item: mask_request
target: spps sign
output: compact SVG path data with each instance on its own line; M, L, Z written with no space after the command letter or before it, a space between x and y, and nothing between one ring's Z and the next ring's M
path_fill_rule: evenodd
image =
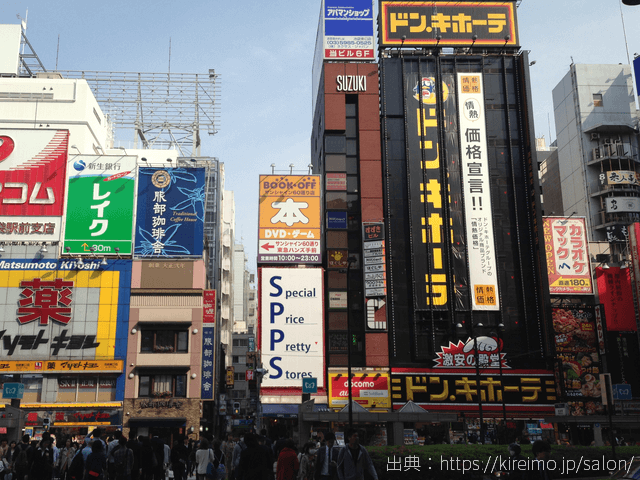
M323 277L321 268L261 268L261 345L263 363L269 371L262 381L262 387L301 387L303 378L318 378L318 388L322 388L324 375L323 362L324 343L323 326Z

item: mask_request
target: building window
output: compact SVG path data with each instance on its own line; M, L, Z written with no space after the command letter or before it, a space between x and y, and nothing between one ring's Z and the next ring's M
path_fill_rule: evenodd
M234 373L234 381L245 381L245 373L243 372L238 372Z
M246 339L233 339L233 346L236 347L247 347L248 345L248 340Z
M141 353L172 353L176 352L183 353L188 353L188 330L144 330L141 334Z
M186 388L187 374L181 374L167 375L165 374L160 374L156 375L139 375L139 397L186 397Z
M243 366L246 362L246 356L242 355L244 356L234 355L236 356L232 356L232 363L235 364L243 364Z
M246 392L243 390L232 390L232 398L235 399L241 399L246 398Z
M593 99L594 107L603 107L603 98L602 94L593 94Z

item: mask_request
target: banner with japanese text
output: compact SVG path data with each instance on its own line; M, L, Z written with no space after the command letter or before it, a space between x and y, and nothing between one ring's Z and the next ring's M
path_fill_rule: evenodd
M550 290L550 294L576 294L589 295L593 294L593 290L586 232L585 219L578 217L567 218L563 217L544 217L543 222L545 249Z
M216 290L203 290L203 324L215 324L216 316Z
M391 400L389 392L390 384L390 378L388 373L371 372L365 374L361 373L357 373L352 376L351 384L353 400L365 408L382 408L386 409L391 408ZM348 394L347 371L340 373L332 373L328 374L329 405L331 408L342 407L348 404Z
M374 25L373 4L372 0L323 0L323 16L321 25L323 36L323 51L325 60L374 60L375 56Z
M214 326L203 326L202 339L202 372L201 399L212 400L214 397L214 342Z
M630 272L631 269L627 268L612 267L605 269L598 267L596 269L596 277L599 301L603 304L606 314L606 323L608 331L625 331L629 332L637 330L636 322L634 313L634 306Z
M629 269L632 297L634 304L634 316L637 330L637 326L640 325L640 223L636 222L629 226L628 230L629 234L629 247L631 263Z
M139 172L135 244L135 257L181 257L202 256L204 239L205 168L141 168Z
M482 73L458 73L458 98L462 176L467 238L467 248L470 280L469 279L473 310L500 310L493 219L491 199L488 152L486 134L486 119L483 80Z
M320 244L321 222L321 206L320 197L322 189L322 177L318 175L261 175L259 195L259 228L258 263L277 264L321 264L322 260Z
M63 208L66 182L64 173L67 163L69 130L10 130L0 130L0 241L58 242L61 236Z
M132 255L132 238L136 166L137 156L100 156L78 155L70 158L67 164L68 188L66 207L63 253L86 255Z
M0 259L0 288L3 293L0 297L0 358L7 361L27 361L31 364L23 367L31 371L39 369L43 371L113 371L122 368L122 361L116 366L112 361L126 358L127 347L131 277L131 262L126 260L106 260L106 265L99 259L86 261L82 264L65 260ZM23 368L16 364L5 368Z

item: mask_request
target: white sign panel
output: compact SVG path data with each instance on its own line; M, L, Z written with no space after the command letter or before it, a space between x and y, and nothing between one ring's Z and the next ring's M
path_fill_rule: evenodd
M331 60L343 59L348 60L374 60L374 47L373 2L369 0L350 0L346 1L326 0L323 3L323 51L324 59Z
M636 197L611 197L606 199L606 213L636 213L640 212L640 198Z
M458 73L458 82L460 129L460 142L462 155L464 203L466 222L468 262L470 266L470 282L472 289L472 304L474 310L499 310L499 303L491 202L485 120L485 106L483 90L482 73Z
M261 279L261 347L263 364L269 371L262 380L262 387L270 388L287 387L300 387L303 378L318 378L318 387L323 387L324 372L323 283L322 269L317 268L263 268Z

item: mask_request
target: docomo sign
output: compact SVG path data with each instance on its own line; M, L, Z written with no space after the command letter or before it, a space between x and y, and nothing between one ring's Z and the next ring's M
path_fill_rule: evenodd
M318 387L322 387L324 375L323 355L324 351L323 320L323 281L322 268L261 268L260 273L261 317L261 348L263 364L268 365L269 372L262 380L262 387L300 387L302 378L318 378Z
M352 393L352 399L365 407L392 408L389 393L389 375L372 372L367 374L354 374L351 381ZM332 407L346 405L348 402L348 386L346 374L329 374L329 406Z

